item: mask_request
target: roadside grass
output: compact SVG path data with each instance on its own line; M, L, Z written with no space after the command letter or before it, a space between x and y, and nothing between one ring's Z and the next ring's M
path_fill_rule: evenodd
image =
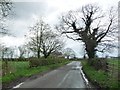
M108 73L102 70L98 70L98 71L93 67L88 64L87 61L82 61L83 69L84 72L88 78L92 83L97 85L101 87L102 88L118 88L118 86L120 85L120 81L119 83L118 79L115 78L110 76ZM119 60L114 60L114 61L110 59L109 61L108 59L108 63L112 63L113 64L114 62L114 69L117 68L118 68L118 64Z
M108 59L108 61L109 65L113 65L112 69L113 68L114 69L118 69L119 71L120 67L120 59Z
M2 71L2 60L0 60L0 71ZM1 74L0 73L0 75L1 75Z
M3 84L8 84L13 81L23 77L29 77L36 74L46 71L54 69L64 65L70 62L71 61L66 60L63 62L59 63L50 65L42 66L35 67L29 68L29 62L25 61L21 61L17 62L14 61L14 62L11 61L9 62L13 69L15 68L15 70L12 70L14 71L9 74L4 75L6 76L0 77L0 81L1 79Z
M23 69L29 68L29 62L28 61L24 62L26 61L14 62L10 61L12 62L9 62L12 67L13 65L13 68L17 69L15 70L20 70L20 72L22 68Z
M2 60L0 58L0 77L1 77L2 77ZM0 85L2 82L1 78L0 78Z
M0 70L2 67L2 60L0 58Z
M2 70L2 60L0 60L0 70Z

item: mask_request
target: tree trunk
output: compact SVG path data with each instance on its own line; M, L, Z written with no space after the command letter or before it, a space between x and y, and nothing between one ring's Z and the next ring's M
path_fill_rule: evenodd
M47 58L49 55L50 54L44 53L44 58Z
M95 50L91 50L87 51L87 52L89 59L91 59L95 58Z
M93 41L90 40L85 43L86 48L85 49L87 53L89 59L91 59L95 58L96 52L95 47L96 49L97 44Z
M37 52L37 57L40 58L40 51Z
M49 56L45 55L44 54L44 58L47 58Z
M87 54L89 59L95 58L95 52L96 54L95 47L91 46L87 46L86 49Z

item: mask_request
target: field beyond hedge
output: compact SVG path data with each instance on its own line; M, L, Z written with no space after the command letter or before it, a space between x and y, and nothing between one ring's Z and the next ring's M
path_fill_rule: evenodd
M0 82L1 80L3 84L7 84L10 83L15 80L23 77L29 77L36 74L46 71L54 69L64 65L70 62L69 60L61 58L58 58L54 59L56 58L51 59L49 58L48 60L44 60L48 62L46 63L44 62L43 64L38 66L32 67L30 66L31 62L27 61L8 61L8 68L9 66L8 70L10 72L5 75L1 77L0 78ZM4 67L4 65L5 62L4 61L2 63ZM4 70L4 69L2 66L3 72ZM36 60L35 62L37 63Z

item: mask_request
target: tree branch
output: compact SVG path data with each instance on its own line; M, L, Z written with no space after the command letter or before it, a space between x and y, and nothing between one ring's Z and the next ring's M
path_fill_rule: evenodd
M98 35L98 37L97 38L99 38L97 41L97 43L101 42L101 41L107 34L109 31L112 24L112 22L113 22L112 19L110 20L110 24L108 25L108 27L105 33L102 33L101 35ZM101 37L100 36L101 36ZM99 37L100 37L100 38Z

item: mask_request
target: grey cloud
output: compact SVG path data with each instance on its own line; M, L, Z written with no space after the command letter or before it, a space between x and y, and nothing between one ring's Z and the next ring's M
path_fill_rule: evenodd
M52 13L58 9L51 7L49 5L48 6L46 2L42 1L43 2L14 2L13 6L14 6L13 10L15 14L16 15L12 16L14 18L10 18L10 21L13 23L9 23L9 28L13 34L14 33L17 37L22 37L28 30L28 26L33 22L32 17L33 14L39 16L44 16L42 17L46 16L47 17Z
M44 15L46 12L47 8L47 4L44 2L15 2L13 3L14 9L13 7L14 16L13 14L12 18L9 18L11 22L12 23L8 23L8 26L11 31L11 32L15 34L15 36L19 37L24 35L25 33L26 31L27 33L28 27L32 21L31 19L33 14L40 16L44 16Z
M35 14L39 16L50 16L48 15L57 10L57 8L51 7L50 8L48 4L47 6L47 3L43 1L44 2L14 2L14 14L15 12L14 18L17 19L29 19L29 16L30 18L32 14Z
M17 19L29 19L30 18L32 14L36 14L42 16L44 15L47 9L46 10L47 6L45 2L14 2L14 14L15 12L14 18Z

